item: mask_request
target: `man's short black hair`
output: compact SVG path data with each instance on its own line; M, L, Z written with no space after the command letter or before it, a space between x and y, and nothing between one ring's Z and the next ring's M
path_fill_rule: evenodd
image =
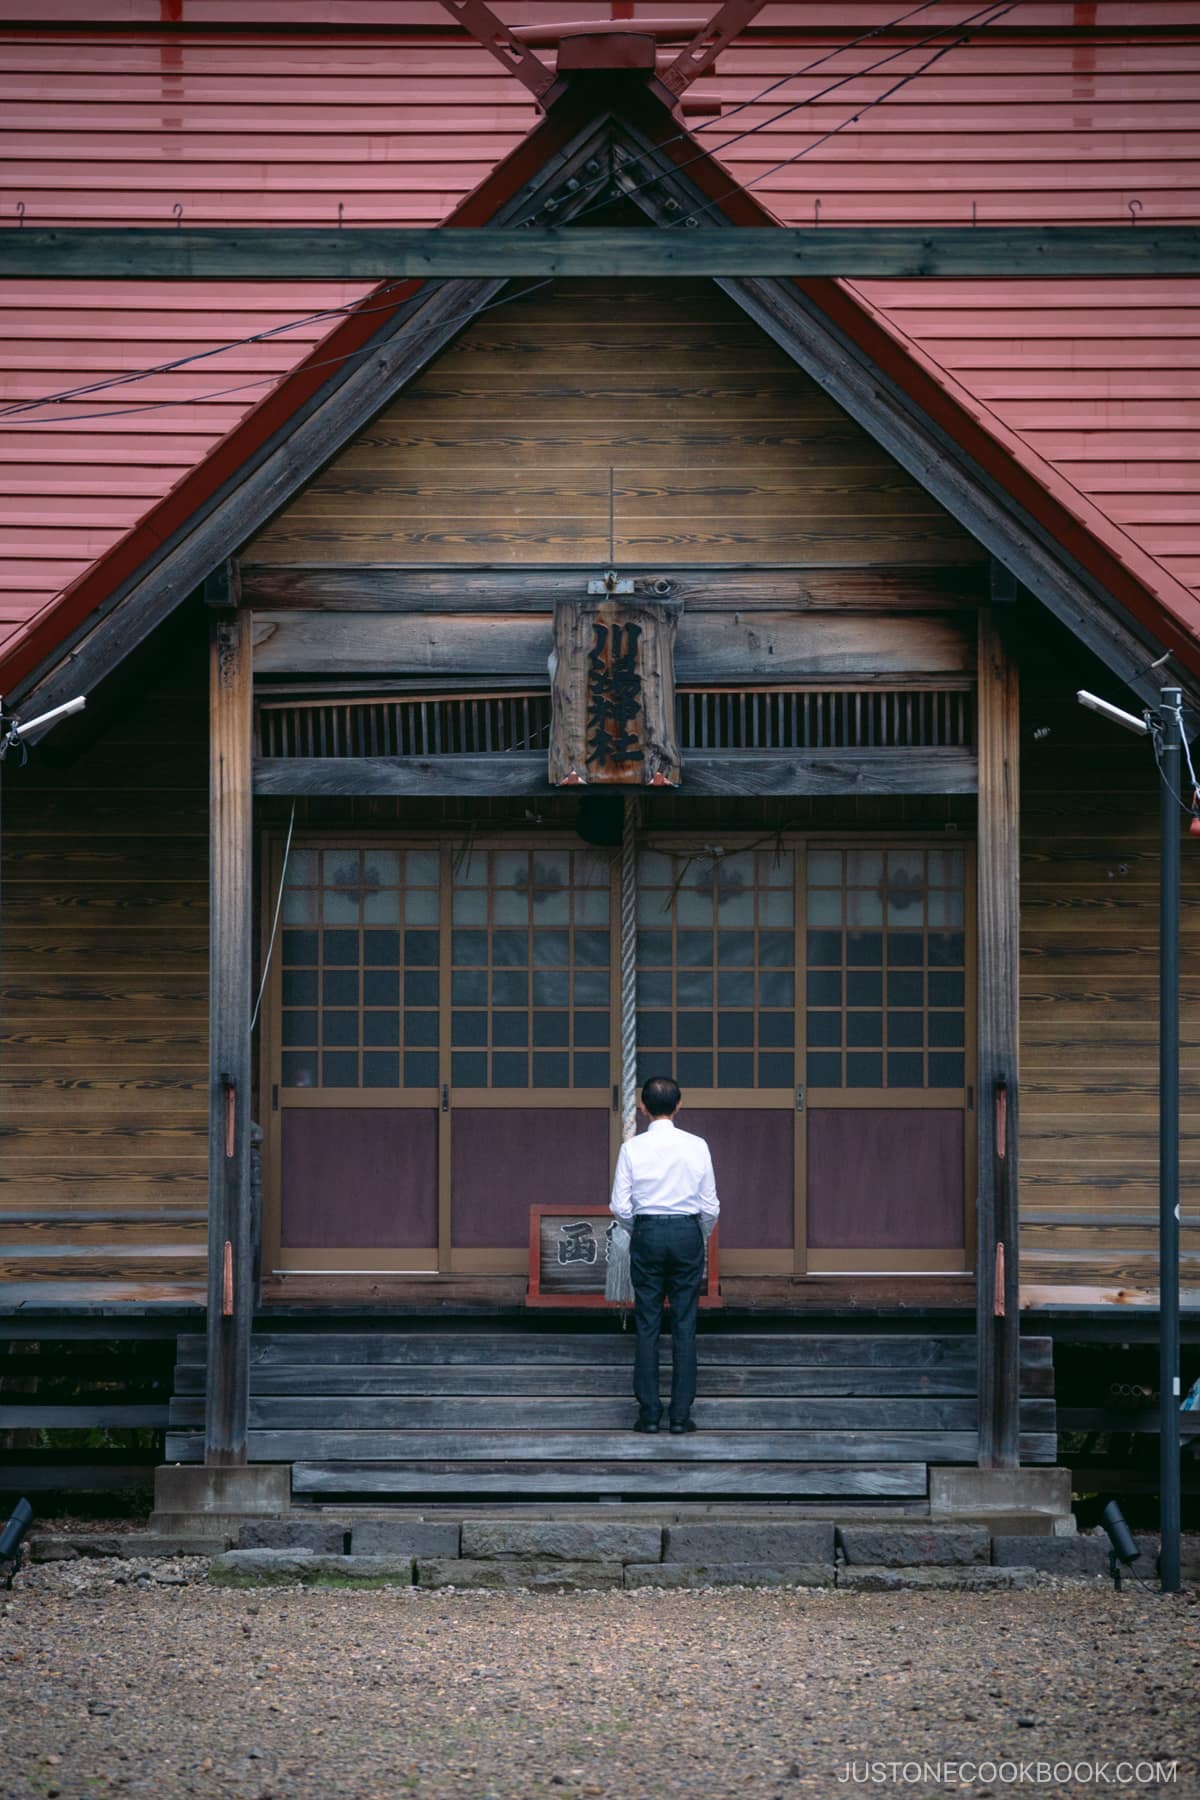
M673 1078L662 1076L648 1078L642 1089L642 1102L647 1113L653 1118L669 1116L678 1108L681 1100L681 1090Z

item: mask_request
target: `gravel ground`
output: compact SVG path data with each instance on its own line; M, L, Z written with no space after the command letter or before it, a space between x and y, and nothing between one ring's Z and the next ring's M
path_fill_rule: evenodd
M1200 1609L1195 1592L1167 1599L1136 1586L1117 1596L1103 1584L1045 1582L1034 1590L994 1595L743 1590L530 1596L409 1591L217 1590L204 1585L203 1561L107 1561L35 1566L0 1603L0 1794L7 1800L89 1800L110 1794L240 1800L572 1800L725 1800L725 1796L793 1797L888 1789L909 1794L1200 1794ZM1029 1778L948 1780L909 1766L901 1780L863 1766L953 1759L1025 1763ZM1118 1779L1120 1760L1178 1761L1176 1780ZM1082 1770L1039 1778L1035 1764L1092 1764L1110 1758L1107 1780Z

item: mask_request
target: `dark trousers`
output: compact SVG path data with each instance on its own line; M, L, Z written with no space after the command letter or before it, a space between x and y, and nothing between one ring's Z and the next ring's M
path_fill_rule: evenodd
M631 1272L635 1295L636 1340L634 1391L643 1417L657 1423L661 1413L659 1390L659 1340L662 1323L664 1295L669 1298L672 1340L671 1422L682 1422L688 1415L695 1395L697 1374L696 1343L697 1312L705 1259L705 1239L697 1216L641 1215L635 1217L631 1245Z

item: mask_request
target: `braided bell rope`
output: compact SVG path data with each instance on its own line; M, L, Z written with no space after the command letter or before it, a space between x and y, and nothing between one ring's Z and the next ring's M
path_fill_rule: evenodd
M637 963L637 833L639 818L639 801L634 794L624 796L624 808L620 868L620 912L621 934L620 983L621 1019L621 1103L623 1140L630 1140L636 1133L637 1077L636 983Z

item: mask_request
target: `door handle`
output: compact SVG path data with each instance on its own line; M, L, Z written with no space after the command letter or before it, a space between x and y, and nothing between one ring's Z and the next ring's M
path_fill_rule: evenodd
M443 1113L448 1113L449 1109L449 1084L442 1084L441 1091L441 1109Z
M801 1113L804 1109L804 1086L798 1085L796 1089L796 1111Z

